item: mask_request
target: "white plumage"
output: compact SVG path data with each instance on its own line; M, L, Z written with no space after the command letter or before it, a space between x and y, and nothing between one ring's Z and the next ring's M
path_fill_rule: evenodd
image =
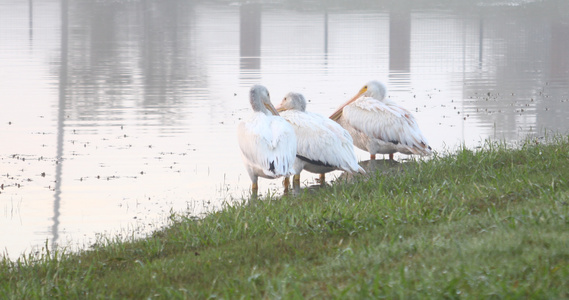
M361 149L370 153L371 159L375 159L375 154L389 154L390 159L393 159L393 154L397 152L408 154L430 155L432 150L419 128L415 118L409 111L386 98L387 89L384 84L376 81L370 81L359 91L357 95L342 105L330 118L337 122L349 132L353 138L354 145Z
M324 173L330 172L336 170L342 170L350 173L357 172L364 172L363 168L359 167L354 151L352 138L348 132L337 123L321 115L306 111L306 101L302 94L296 93L289 93L285 97L277 109L282 117L290 123L294 129L297 139L297 155L294 165L294 183L298 185L300 173L303 169L310 172L320 174L320 182L324 183Z
M250 91L250 101L253 109L253 113L249 119L241 122L238 126L238 139L244 163L248 173L252 181L252 189L255 194L258 188L258 177L273 179L284 176L287 177L294 173L293 166L295 160L297 148L297 142L294 130L290 124L280 116L270 101L269 93L265 87L260 85L254 85ZM288 187L287 183L284 190Z

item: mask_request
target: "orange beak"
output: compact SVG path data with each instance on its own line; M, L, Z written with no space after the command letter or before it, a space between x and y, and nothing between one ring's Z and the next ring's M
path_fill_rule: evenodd
M330 117L331 120L338 121L341 116L342 116L343 108L356 100L363 94L367 91L367 85L360 89L360 90L355 96L346 102L337 109Z
M275 108L271 103L266 103L264 104L265 106L273 115L278 116L279 116L279 114L277 110Z

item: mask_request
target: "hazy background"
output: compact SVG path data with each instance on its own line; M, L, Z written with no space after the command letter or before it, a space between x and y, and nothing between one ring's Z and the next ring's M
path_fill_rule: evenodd
M171 212L185 212L198 216L246 196L251 185L240 157L235 134L238 121L249 113L248 90L256 82L267 86L276 105L288 91L302 92L309 101L308 109L328 116L372 78L389 84L391 98L414 112L426 137L437 152L451 151L462 144L475 149L487 139L515 141L530 135L538 137L568 130L569 72L569 2L565 1L256 1L124 1L12 0L0 4L0 247L12 257L36 247L59 245L73 248L91 244L100 235L140 236L164 224ZM261 180L259 191L281 193L280 181ZM303 174L303 185L312 184L316 175ZM358 150L359 160L368 160L368 154Z

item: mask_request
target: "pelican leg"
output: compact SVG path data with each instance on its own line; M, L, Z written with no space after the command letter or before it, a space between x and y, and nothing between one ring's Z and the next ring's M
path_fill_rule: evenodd
M298 195L300 192L300 175L298 174L293 176L293 193L294 195Z
M319 177L320 186L321 185L325 185L325 173L321 173Z
M289 192L290 183L290 179L288 176L284 178L283 182L284 190L284 194L288 194Z
M300 185L300 176L301 175L297 174L293 176L293 186L295 187L299 187Z
M252 185L252 194L255 198L257 196L258 192L258 184L257 182L253 182Z

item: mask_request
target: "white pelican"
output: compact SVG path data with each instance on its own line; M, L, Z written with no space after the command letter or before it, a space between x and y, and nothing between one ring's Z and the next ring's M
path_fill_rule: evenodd
M354 145L361 149L370 153L370 159L374 160L376 154L389 154L389 158L393 161L393 153L398 152L409 154L430 155L432 150L421 132L413 115L407 110L386 98L387 90L384 84L377 81L370 81L351 99L342 105L329 117L344 127L353 137Z
M290 123L294 129L297 139L297 150L296 159L294 163L294 170L293 185L300 185L300 174L303 169L310 172L320 174L320 183L325 184L325 173L337 170L342 170L349 173L360 172L365 172L359 165L355 153L352 138L348 132L337 123L321 115L306 111L306 101L302 94L290 92L286 95L277 109L282 117Z
M296 157L297 143L294 130L288 122L279 116L277 111L271 103L268 90L263 85L254 85L250 91L250 102L254 112L250 119L240 122L238 126L238 138L243 160L248 173L252 181L252 191L255 196L258 189L258 177L274 179L283 176L285 177L285 192L288 188L288 176L293 174L293 165Z

